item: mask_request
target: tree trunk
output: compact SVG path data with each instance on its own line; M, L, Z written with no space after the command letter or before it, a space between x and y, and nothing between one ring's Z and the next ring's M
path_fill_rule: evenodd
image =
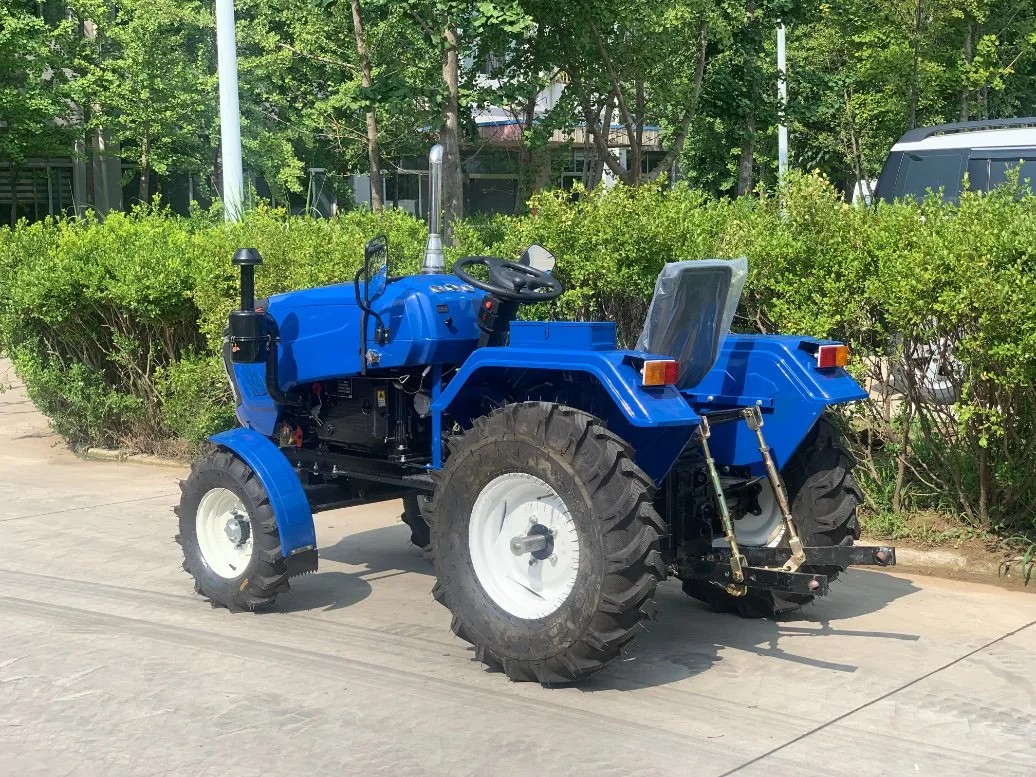
M923 0L916 0L916 6L914 22L914 41L909 103L909 129L916 129L916 116L918 97L919 56L920 52L922 14Z
M988 462L988 448L980 445L978 448L978 469L979 491L979 520L982 527L986 529L990 528L989 500L990 502L990 470Z
M213 193L217 193L222 191L222 163L221 148L219 144L216 144L211 147L211 164L209 173L210 189L210 198Z
M649 181L655 181L661 173L672 169L674 173L674 180L670 182L670 186L675 180L675 170L681 154L692 122L695 117L702 86L707 49L708 37L708 20L702 22L699 34L700 46L693 77L691 98L689 103L686 107L677 132L673 138L672 145L664 157L647 176Z
M536 188L536 179L537 175L535 150L529 146L525 134L531 129L535 115L537 95L534 94L526 100L522 113L522 124L523 140L519 151L518 170L518 178L514 208L515 214L524 212L529 198Z
M892 496L892 509L897 513L902 513L904 506L903 494L906 481L907 467L911 449L911 436L914 411L913 398L908 396L905 417L903 421L903 429L900 449L897 455L896 464L897 469Z
M13 230L17 223L18 211L17 187L18 175L18 171L12 158L10 163L9 172L9 179L11 196L10 215L10 225Z
M754 137L755 123L754 115L750 113L745 117L745 130L746 136L743 142L739 162L739 174L737 188L737 196L743 196L751 193L753 186Z
M149 200L150 174L150 160L149 156L150 146L150 141L149 134L146 130L142 139L140 161L141 168L138 198L140 202L146 204Z
M381 176L377 118L373 103L366 112L366 124L370 180L371 202L372 211L381 212L384 206L382 180ZM351 0L351 6L357 53L361 63L361 81L364 88L369 90L372 84L372 69L370 57L366 42L359 4L359 0Z
M452 246L453 230L453 223L463 217L463 189L462 172L459 143L459 33L455 26L447 26L444 30L443 36L446 42L442 65L442 76L448 95L444 108L444 122L441 134L441 140L444 147L443 166L444 243Z
M961 91L961 102L960 121L965 122L969 120L970 108L969 70L972 58L972 28L971 21L968 19L963 47L963 59L965 67L965 71Z
M744 138L742 144L739 161L739 171L737 187L737 196L743 196L752 192L753 180L754 140L755 119L752 107L744 117ZM746 26L744 33L746 37L744 75L748 84L752 81L747 77L749 68L753 67L756 56L756 50L755 41L753 36L756 11L756 0L747 0L745 8ZM749 95L758 99L757 95Z

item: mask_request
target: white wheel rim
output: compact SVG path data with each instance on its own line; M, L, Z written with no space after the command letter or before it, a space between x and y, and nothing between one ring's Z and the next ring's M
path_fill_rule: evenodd
M757 499L761 511L758 516L748 511L741 517L733 521L735 536L739 544L751 547L776 547L783 536L785 529L782 516L768 479L764 478L759 482L761 489ZM713 547L724 548L728 547L727 541L720 535L713 538Z
M207 492L200 501L196 516L196 533L202 556L211 570L224 579L236 579L245 571L251 559L253 550L253 539L247 510L239 497L233 492L224 488L216 488ZM243 522L243 537L237 542L228 535L228 524Z
M470 555L477 579L489 597L507 613L523 619L545 618L558 610L571 594L578 574L580 549L575 523L565 503L545 481L530 474L515 472L499 476L486 485L478 495L472 508L468 535ZM512 550L511 541L515 538L540 533L551 532L548 548L536 553L527 552L517 556ZM546 554L549 549L549 557L540 559L535 556Z

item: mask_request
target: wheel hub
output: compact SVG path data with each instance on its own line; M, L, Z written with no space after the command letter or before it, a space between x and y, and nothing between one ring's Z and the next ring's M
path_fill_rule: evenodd
M511 552L516 556L521 556L527 553L531 554L531 563L548 559L553 555L554 547L553 531L541 523L535 523L530 528L527 534L523 536L515 536L510 543Z
M213 488L204 494L198 505L195 521L195 526L199 548L205 562L214 573L225 579L233 580L244 573L252 559L254 542L247 509L239 496L227 488Z
M580 556L579 538L573 517L561 497L542 479L526 473L514 472L499 476L486 485L475 500L469 523L469 548L473 569L484 591L493 602L511 615L526 619L545 618L561 607L575 586Z
M734 518L734 532L738 543L750 547L774 547L779 544L784 534L784 525L782 516L768 481L763 478L760 482L760 489L757 499L757 511L748 511ZM720 534L713 539L713 547L726 548L728 543Z
M246 518L235 512L227 521L224 528L225 533L228 539L237 547L242 546L249 539L250 525Z

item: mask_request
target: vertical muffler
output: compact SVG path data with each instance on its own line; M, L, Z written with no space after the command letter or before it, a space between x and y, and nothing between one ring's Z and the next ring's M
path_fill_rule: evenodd
M442 144L437 144L432 147L429 156L429 231L421 270L422 274L439 274L445 272L445 261L442 243L442 228L441 219L443 195L442 188L442 165L444 150Z

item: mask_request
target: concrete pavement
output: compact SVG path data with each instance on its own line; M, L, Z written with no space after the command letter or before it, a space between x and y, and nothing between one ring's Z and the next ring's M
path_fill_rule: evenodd
M18 390L0 395L0 775L375 775L835 775L1033 775L1036 766L1036 597L986 586L865 571L847 573L828 599L787 620L750 622L711 613L667 582L660 593L661 616L642 634L637 651L579 688L544 689L487 673L449 630L449 614L430 599L430 568L407 540L396 503L318 515L321 570L296 581L275 612L257 615L214 610L194 595L173 539L179 472L130 464L80 461L62 447Z

